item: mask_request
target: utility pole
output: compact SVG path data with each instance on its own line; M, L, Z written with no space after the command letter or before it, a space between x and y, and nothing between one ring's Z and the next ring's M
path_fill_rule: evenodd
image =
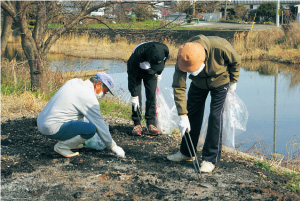
M193 19L195 16L195 0L192 0L193 12Z
M276 15L276 26L279 27L279 18L280 12L279 14L280 10L280 0L278 0L277 2L277 6L276 10L277 8L276 12L277 10Z
M227 0L225 0L225 4L224 17L225 22L226 21L226 17L227 5Z
M277 93L278 77L278 68L276 65L275 76L275 80L274 95L274 129L273 144L273 152L275 155L276 151L276 135L277 119Z

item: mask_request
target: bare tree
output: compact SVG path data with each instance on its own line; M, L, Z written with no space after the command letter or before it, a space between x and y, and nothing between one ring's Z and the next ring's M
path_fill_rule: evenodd
M237 6L236 4L234 8L235 14L235 16L239 19L245 20L247 15L247 8L242 4L237 4Z
M59 39L61 35L65 33L76 25L82 20L89 17L88 15L93 11L110 4L110 2L76 1L65 2L53 1L1 1L1 8L5 11L5 15L11 17L14 21L16 25L17 31L19 31L21 36L21 42L23 50L30 66L31 82L31 90L43 89L45 84L43 81L44 71L46 67L45 62L47 53L48 53L52 45ZM36 13L36 22L33 30L28 28L27 15L29 9L34 9ZM63 26L59 27L54 30L49 31L49 24L58 19L63 19Z
M6 14L4 14L3 17L3 24L1 36L1 54L4 54L4 52L6 48L9 36L10 36L11 32L12 29L11 29L13 21L13 18L10 16Z

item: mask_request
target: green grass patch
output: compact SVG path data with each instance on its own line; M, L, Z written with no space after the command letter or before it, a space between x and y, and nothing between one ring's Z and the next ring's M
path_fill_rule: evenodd
M110 28L115 29L156 29L161 27L165 25L167 22L160 20L152 21L154 20L147 20L145 21L137 21L125 22L117 23L119 22L113 23L112 21L106 23ZM189 24L179 25L169 24L169 25L163 28L164 29L186 30L217 30L221 29L217 27L215 28L209 28L205 26L201 27L193 26L188 27L184 26ZM72 28L81 29L108 29L107 25L102 24L98 23L96 24L87 24L75 26ZM54 28L58 28L63 26L64 25L56 24L49 24L49 27Z
M285 185L292 191L296 193L300 193L300 175L296 173L292 172L285 172L282 174L288 177L287 181L288 180ZM275 171L267 162L263 161L255 161L253 165L261 169L272 173L276 173ZM278 173L281 174L283 173Z
M285 175L289 177L289 181L287 183L288 188L292 191L296 193L300 193L300 175L296 173L290 172L284 172L284 176Z
M274 170L267 162L263 161L255 161L254 163L254 167L255 166L263 170L270 172L276 172Z
M30 83L28 82L21 81L17 82L17 84L16 85L12 83L7 82L3 82L2 80L1 87L1 94L5 95L20 94L24 93L26 90L30 90Z
M102 116L103 115L114 117L121 118L129 120L131 119L131 105L130 105L123 103L118 103L120 102L116 99L107 97L100 100L99 100L101 112Z

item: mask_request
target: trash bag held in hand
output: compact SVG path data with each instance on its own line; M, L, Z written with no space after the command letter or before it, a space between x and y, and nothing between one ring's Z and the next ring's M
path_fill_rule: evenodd
M95 135L91 138L85 141L85 147L88 148L99 150L102 150L106 148L106 146L102 140L100 138L96 132ZM89 122L85 117L81 120L83 121L89 123Z
M98 135L99 134L95 134L93 137L85 141L85 147L88 148L99 150L103 150L107 147L106 146L103 141L102 141Z
M156 92L156 115L157 127L162 133L163 134L172 134L173 130L178 127L176 123L177 121L176 117L177 118L178 118L174 101L173 102L172 92L170 91L165 87L163 87L161 83L159 83ZM165 101L168 97L171 101Z
M224 110L223 115L223 145L230 147L235 148L235 137L245 131L246 131L246 127L248 119L248 113L246 105L243 102L238 96L235 92L228 92L225 102Z

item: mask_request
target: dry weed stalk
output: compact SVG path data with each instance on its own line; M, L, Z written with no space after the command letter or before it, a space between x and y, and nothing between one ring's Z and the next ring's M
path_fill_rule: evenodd
M235 33L233 43L233 45L237 52L241 55L242 59L247 60L259 59L262 60L266 59L283 62L284 63L300 63L300 37L299 33L300 29L300 23L291 23L289 27L286 31L276 28L276 29L257 31L244 32L240 33Z
M81 58L108 59L113 59L126 61L130 56L134 49L138 44L131 43L124 37L117 35L113 42L106 37L99 38L98 36L91 36L87 33L81 35L71 34L62 36L50 49L50 53L58 54L62 54L70 56L83 57ZM164 42L170 49L170 56L168 61L176 61L178 47L174 45L171 41L166 39Z
M1 118L10 118L8 119L19 117L38 114L44 107L46 104L46 102L42 96L36 97L35 98L34 94L28 91L26 91L20 95L16 94L8 95L2 95L1 98Z

